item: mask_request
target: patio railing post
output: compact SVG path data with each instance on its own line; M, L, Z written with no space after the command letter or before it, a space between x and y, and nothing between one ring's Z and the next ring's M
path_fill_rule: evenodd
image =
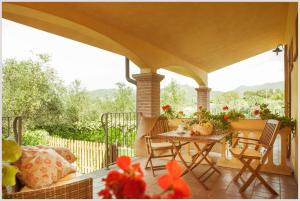
M103 114L105 115L105 128L104 126L105 132L105 146L106 150L105 154L106 162L106 169L109 169L109 155L108 151L109 153L108 138L108 113Z

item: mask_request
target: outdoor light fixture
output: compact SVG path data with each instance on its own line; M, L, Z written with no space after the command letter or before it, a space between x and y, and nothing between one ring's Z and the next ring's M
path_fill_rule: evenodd
M277 47L272 51L277 53L275 54L278 55L278 53L283 51L284 46L282 44L278 44ZM280 49L280 46L282 46L282 49Z

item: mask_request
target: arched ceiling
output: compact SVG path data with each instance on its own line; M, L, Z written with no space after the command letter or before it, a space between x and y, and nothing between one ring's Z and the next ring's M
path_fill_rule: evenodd
M205 3L201 2L167 3L142 2L130 3L124 2L120 3L104 2L74 2L70 3L62 2L25 3L15 2L5 2L3 6L3 17L27 25L72 39L126 56L143 69L150 69L154 71L159 68L164 68L193 78L201 85L207 85L207 73L214 71L271 49L280 43L284 43L284 38L288 8L289 3L278 2L266 3Z

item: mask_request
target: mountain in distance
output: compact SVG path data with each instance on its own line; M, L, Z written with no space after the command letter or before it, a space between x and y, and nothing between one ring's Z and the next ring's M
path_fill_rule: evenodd
M248 86L240 86L237 88L230 91L235 91L239 93L241 96L246 91L254 91L266 89L279 89L283 90L284 88L284 83L285 82L281 81L280 82L266 83L260 85ZM88 94L93 98L106 98L113 97L114 93L115 93L116 89L96 89L98 90L88 91ZM184 90L186 98L190 100L196 100L196 91L194 87L187 85L180 85L180 87ZM218 95L225 92L217 91L213 91L212 89L211 93L211 97L217 96ZM134 92L135 94L135 89Z
M241 96L245 91L255 91L267 89L279 89L284 90L284 82L282 81L278 81L280 82L267 83L261 84L263 85L246 86L241 86L233 90L234 91L238 92Z
M114 93L117 90L115 89L98 89L96 90L88 91L88 93L92 99L101 98L99 99L103 98L106 98L113 97Z

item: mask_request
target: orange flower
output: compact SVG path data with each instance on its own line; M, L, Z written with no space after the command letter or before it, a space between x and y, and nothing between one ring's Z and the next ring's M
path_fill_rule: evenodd
M227 120L231 117L229 115L225 114L223 117L224 120Z
M177 197L186 198L190 196L190 191L189 187L181 177L180 179L180 177L182 173L182 169L178 162L174 160L171 160L166 166L167 169L169 174L161 176L158 180L158 184L165 190L174 190L174 196L176 194ZM170 196L173 195L173 194L169 194Z
M126 171L129 167L131 163L131 159L129 157L125 156L121 156L117 158L116 163L121 169Z
M143 173L139 163L135 164L131 164L131 159L126 156L122 156L117 158L117 165L124 171L120 172L114 169L108 173L107 177L102 180L105 181L105 189L102 190L97 194L101 197L105 199L117 198L118 199L139 199L156 198L154 199L163 198L161 194L149 195L145 194L146 190L146 184L143 178ZM180 177L182 173L182 169L180 165L174 160L167 163L166 168L168 170L168 174L163 176L158 179L158 184L166 191L172 190L173 192L169 193L166 198L187 198L190 194L190 190L187 184Z

